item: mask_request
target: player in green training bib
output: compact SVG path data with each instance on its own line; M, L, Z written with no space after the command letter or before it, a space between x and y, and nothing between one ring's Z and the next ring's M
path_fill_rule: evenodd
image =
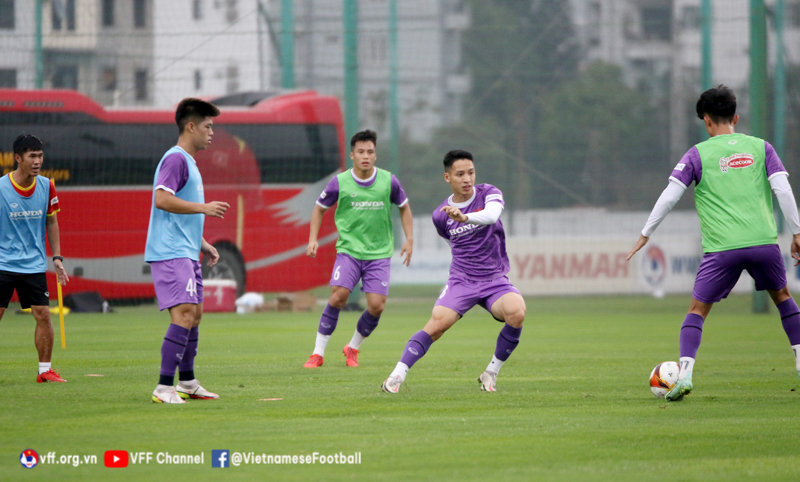
M389 172L375 167L377 136L373 131L367 130L355 134L351 140L350 158L353 162L353 168L334 177L319 197L312 215L307 255L314 258L319 247L317 238L325 211L338 202L334 217L339 236L336 246L337 255L330 283L332 289L330 298L321 316L314 351L303 367L314 368L322 366L326 346L337 325L340 311L357 283L361 279L368 306L359 318L353 338L343 349L347 366L356 367L360 345L377 327L388 293L390 274L390 261L394 251L394 242L391 218L391 205L399 206L402 225L406 239L402 247L401 256L406 267L410 262L413 243L413 220L407 197L398 180Z
M704 255L698 271L692 295L693 299L680 331L680 379L665 397L670 401L679 401L693 389L692 374L697 351L700 345L703 325L713 305L728 295L745 269L752 276L757 290L767 290L781 315L782 323L796 357L796 368L800 376L800 312L788 289L785 267L777 241L777 231L773 216L772 193L776 196L792 233L791 256L800 262L800 219L786 170L772 146L764 140L734 132L737 122L735 94L729 89L721 85L703 93L696 104L698 118L703 119L710 138L689 150L674 169L668 186L658 200L637 242L629 254L628 260L645 245L656 228L667 215L689 185L695 182L695 201L700 221Z

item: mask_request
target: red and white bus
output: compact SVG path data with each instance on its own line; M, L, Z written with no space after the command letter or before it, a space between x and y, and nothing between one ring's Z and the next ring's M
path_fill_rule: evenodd
M324 285L329 279L337 235L332 216L325 217L320 233L320 249L315 260L305 256L310 220L316 198L331 177L345 168L344 128L338 99L306 91L281 94L249 93L211 99L222 111L216 119L211 147L198 153L196 160L203 177L206 200L227 201L231 206L224 219L206 218L204 237L220 251L221 262L210 270L204 268L205 277L236 279L239 294L245 291L267 292L298 291ZM4 174L14 169L12 143L20 133L30 133L43 140L45 156L41 174L54 180L62 210L58 215L62 248L70 280L64 292L97 291L107 299L143 298L154 297L150 268L143 258L151 203L153 178L156 166L166 150L175 145L178 135L173 109L106 109L79 92L54 90L28 91L0 89L0 168Z

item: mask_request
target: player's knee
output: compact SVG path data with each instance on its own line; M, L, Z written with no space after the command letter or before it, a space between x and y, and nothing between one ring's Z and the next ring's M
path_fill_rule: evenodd
M369 304L367 309L372 316L376 317L380 317L385 307L385 303L378 303L374 304Z
M342 309L347 302L348 297L350 293L333 292L329 299L329 304L333 307L337 309Z
M50 325L50 314L49 307L43 306L31 306L31 311L37 323L37 324L47 326L45 325Z
M774 303L777 305L793 297L791 295L788 285L777 291L768 291L768 292Z
M522 327L524 321L525 313L525 309L512 311L506 314L505 321L506 323L514 328L518 328Z

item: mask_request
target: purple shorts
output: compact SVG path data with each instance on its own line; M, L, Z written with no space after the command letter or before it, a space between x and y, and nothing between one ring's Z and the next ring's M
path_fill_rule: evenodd
M344 287L352 291L360 279L362 280L362 286L361 291L367 293L374 293L388 297L390 276L390 258L379 259L375 260L359 260L343 253L338 253L336 258L330 283L331 286L339 286Z
M434 306L442 306L452 309L462 316L474 306L479 305L491 313L491 307L502 296L509 293L521 294L511 283L506 275L489 281L473 281L450 277Z
M705 254L699 267L692 295L694 299L706 303L715 303L727 297L739 279L743 270L746 270L755 281L755 288L759 291L766 290L777 291L787 286L786 270L779 246L775 244L735 249L731 250Z
M203 283L201 271L201 263L187 258L179 258L170 260L151 262L151 270L158 303L160 311L185 303L192 304L199 304L203 302Z

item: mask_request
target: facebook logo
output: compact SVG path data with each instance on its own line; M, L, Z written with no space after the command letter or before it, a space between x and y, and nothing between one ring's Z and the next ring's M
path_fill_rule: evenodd
M229 450L212 450L212 468L227 468L230 466L229 461Z

